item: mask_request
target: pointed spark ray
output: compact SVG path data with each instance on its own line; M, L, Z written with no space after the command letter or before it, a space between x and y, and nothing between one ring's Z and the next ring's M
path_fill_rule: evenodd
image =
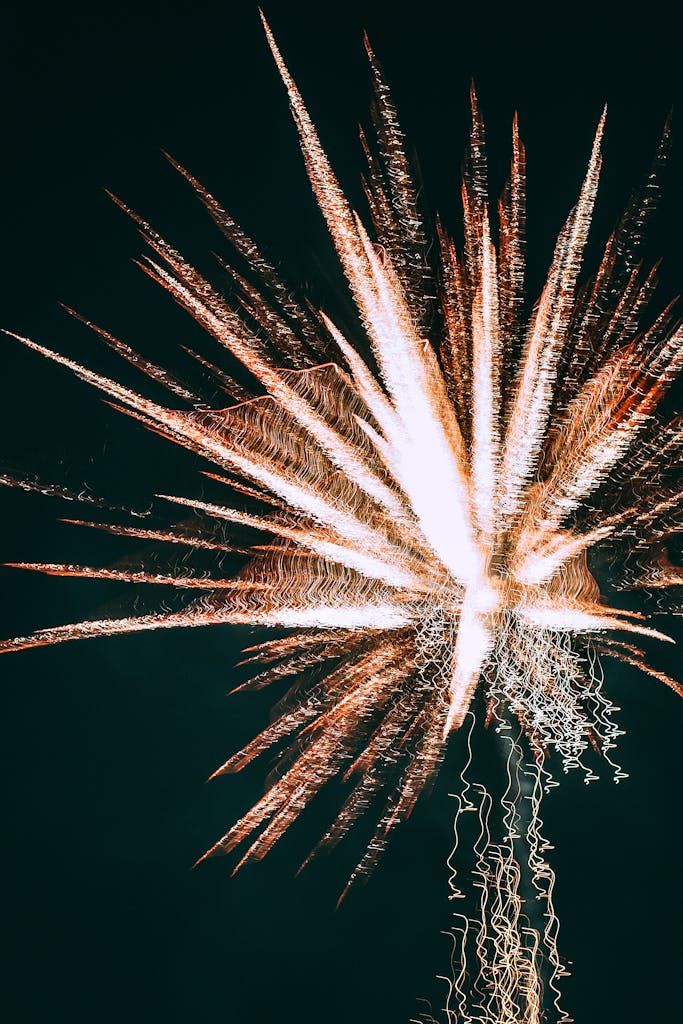
M528 340L520 379L508 428L503 466L503 485L502 508L507 522L516 514L523 494L523 484L532 471L534 459L542 443L561 347L565 340L571 307L596 195L600 165L600 148L606 115L604 110L598 126L587 171L578 202L558 240L552 266Z
M174 575L165 575L161 573L110 568L99 568L53 563L4 563L8 567L37 571L47 575L87 578L136 583L149 583L174 586L181 588L234 590L270 590L270 584L234 579L217 580L208 578Z
M248 550L212 540L206 537L180 533L169 530L142 529L135 527L73 519L64 518L60 521L70 524L104 531L117 535L208 550L240 554L248 554Z
M196 500L165 495L157 495L166 500L205 512L210 515L262 531L270 532L304 546L322 557L353 569L362 575L384 582L398 589L405 589L419 592L431 589L427 583L405 571L368 553L313 532L288 527L275 521L236 511L230 508ZM361 535L358 539L367 543L381 544L381 538L373 537L369 531L365 538Z
M193 405L201 404L201 398L173 377L165 370L146 359L126 344L115 337L110 333L66 305L62 304L62 308L77 320L101 337L107 345L123 358L149 377L161 384L179 398Z
M499 336L497 279L495 251L491 242L488 217L485 213L483 220L481 246L481 276L473 307L472 337L473 359L473 431L472 484L478 529L482 542L489 547L495 528L494 496L498 447L499 383Z
M553 785L552 764L595 778L589 758L601 756L620 780L626 776L610 757L620 733L603 686L600 656L620 660L683 695L683 686L648 662L643 650L613 635L627 633L672 643L639 612L608 606L590 569L595 558L610 566L617 590L669 592L683 583L669 545L681 526L683 497L675 473L683 446L680 416L667 423L656 409L683 365L683 336L672 302L651 323L646 316L657 278L635 258L657 187L653 175L610 236L595 274L581 280L601 165L602 113L576 206L559 234L544 287L530 317L525 316L526 155L515 115L509 178L497 205L489 204L484 124L473 88L471 140L462 189L464 251L437 221L437 246L427 232L396 111L376 56L365 40L374 80L376 143L363 132L370 228L348 204L291 74L264 19L267 41L287 92L310 183L345 274L365 339L347 333L288 287L258 246L196 178L169 157L248 269L238 272L222 261L234 293L225 298L165 240L122 202L153 254L137 265L198 323L233 366L185 348L232 404L210 409L191 388L108 332L74 313L116 352L194 411L169 408L27 338L6 332L99 390L115 409L211 464L200 472L232 492L224 505L183 495L158 497L193 514L183 523L121 525L68 518L74 524L188 550L167 570L145 555L139 568L22 562L14 566L50 574L199 590L184 610L71 623L3 642L0 652L149 630L226 624L274 628L279 634L246 647L243 665L266 665L234 690L256 690L285 681L271 724L213 774L238 772L270 748L280 752L263 798L204 855L225 854L246 843L239 866L265 857L329 780L340 775L351 787L336 818L310 856L336 844L362 815L375 813L376 830L349 883L365 878L440 767L450 732L471 721L453 854L447 860L453 897L465 897L458 831L472 811L475 912L455 917L446 1018L469 1024L571 1024L559 1001L559 982L566 973L557 949L558 924L540 814L541 793ZM505 746L505 790L500 801L469 777L476 691ZM5 473L0 482L125 513L101 499ZM244 556L235 575L226 580L221 558L228 552ZM231 377L237 359L256 394ZM214 551L214 571L192 563ZM255 532L269 536L266 543L245 542Z

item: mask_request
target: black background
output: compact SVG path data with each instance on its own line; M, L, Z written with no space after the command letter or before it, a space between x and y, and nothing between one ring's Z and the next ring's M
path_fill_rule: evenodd
M245 633L224 628L103 640L3 658L4 805L5 1019L9 1021L319 1022L400 1023L416 1013L420 994L440 1005L441 990L433 975L447 967L446 857L451 846L452 804L447 795L463 754L457 738L435 793L400 831L375 878L335 912L335 899L361 845L361 836L295 880L294 870L327 821L338 795L321 800L263 864L233 878L225 860L188 870L196 857L261 793L261 773L202 785L209 772L266 720L268 697L224 697L238 677L232 666ZM307 183L285 97L266 47L255 5L241 2L176 8L165 5L26 8L5 16L3 51L3 324L136 384L136 377L58 309L57 300L72 304L161 361L174 363L177 343L192 340L192 326L129 262L142 248L131 224L108 202L100 186L112 188L203 265L217 240L189 193L158 152L163 146L188 165L300 283L330 307L341 284ZM458 172L466 134L468 81L474 75L485 112L496 185L502 181L512 111L518 108L529 157L531 277L536 287L578 186L602 103L609 102L604 171L593 254L648 164L669 106L680 101L680 54L664 8L651 3L636 18L568 5L554 12L423 3L270 4L266 12L347 191L360 204L356 123L366 115L370 84L360 39L366 27L387 71L409 137L419 150L429 203L457 224ZM546 830L555 843L562 950L574 964L565 999L579 1024L679 1019L680 828L678 790L683 711L674 694L642 676L608 666L608 693L623 707L620 758L631 778L616 788L606 776L591 788L570 777L545 803ZM79 382L9 340L3 343L2 448L8 462L52 479L138 501L161 489L198 494L194 462L121 418ZM39 496L3 492L2 561L115 559L126 546L58 523L57 517L79 512ZM121 586L44 578L3 569L4 635L73 620L121 594ZM683 279L680 139L664 182L665 200L652 234L652 255L664 255L664 292L671 295ZM677 671L676 651L658 652L658 665Z

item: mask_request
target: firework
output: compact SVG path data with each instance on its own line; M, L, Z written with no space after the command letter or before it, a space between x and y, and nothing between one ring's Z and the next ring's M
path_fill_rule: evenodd
M657 188L652 175L610 237L595 274L583 274L583 261L598 184L604 113L599 123L577 202L560 234L542 294L530 312L525 302L525 152L514 119L510 176L495 211L489 207L483 122L472 90L472 131L462 190L464 241L462 253L440 223L431 246L396 115L380 66L367 45L375 86L375 142L363 137L371 233L345 200L294 82L266 25L268 40L288 93L310 182L328 227L357 309L359 325L345 330L295 297L254 243L194 177L175 163L249 271L248 278L231 270L235 295L229 301L142 219L131 212L153 253L140 264L211 337L214 353L191 353L231 403L208 409L193 389L87 320L108 346L173 395L174 407L165 407L26 338L18 339L104 392L120 410L214 465L211 476L234 494L221 504L183 495L158 495L160 508L182 507L184 520L162 526L69 520L79 525L169 545L242 554L245 562L233 578L170 570L21 563L21 567L55 574L158 584L207 591L177 611L63 625L3 643L6 651L88 637L155 629L228 623L285 628L288 632L249 648L247 661L264 666L242 688L258 689L290 678L273 723L213 773L238 772L266 751L279 750L278 773L262 799L204 855L227 854L246 843L239 865L263 858L328 780L341 773L354 786L316 850L335 845L362 814L383 804L374 835L351 881L371 871L396 824L406 818L441 764L449 734L463 725L480 693L490 719L523 734L531 760L510 755L500 843L491 841L489 797L481 786L461 809L478 810L477 875L482 896L474 947L482 982L474 997L463 980L471 926L465 917L450 999L461 1020L539 1021L542 1013L542 950L553 986L563 970L556 953L552 887L537 815L549 754L592 777L584 755L592 748L609 759L619 732L600 682L599 656L622 660L682 693L680 685L648 663L636 638L671 639L636 612L605 600L588 565L609 558L613 589L679 587L682 575L667 553L682 504L673 473L683 440L681 420L664 421L656 409L683 362L683 335L671 308L645 319L656 279L639 264L637 249ZM549 923L541 931L522 921L519 839ZM244 367L238 381L214 363L220 346ZM522 800L531 800L534 814L523 821ZM41 485L7 479L30 490ZM530 797L519 778L531 779Z

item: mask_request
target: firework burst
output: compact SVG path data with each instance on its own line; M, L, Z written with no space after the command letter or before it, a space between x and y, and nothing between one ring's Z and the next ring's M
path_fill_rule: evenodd
M228 853L246 842L240 864L263 858L328 780L341 773L354 783L340 813L315 849L332 845L385 794L376 832L352 878L366 874L381 855L392 827L407 817L441 763L449 734L462 726L479 690L492 720L518 722L535 759L534 794L541 785L547 754L558 753L566 770L580 766L589 747L608 757L618 733L595 661L599 655L622 660L681 692L680 685L647 663L638 636L670 641L639 613L604 601L587 560L608 557L616 587L670 588L682 583L666 549L682 503L672 475L683 440L681 420L664 421L655 410L683 362L683 334L670 307L646 321L655 276L638 263L637 244L657 189L652 175L617 227L593 276L581 273L601 165L602 115L576 205L559 235L543 292L530 313L525 302L525 152L514 119L510 176L495 212L489 207L483 125L473 90L471 143L462 188L464 243L461 253L445 229L437 224L435 247L424 224L397 117L377 60L367 46L374 77L376 143L362 137L368 165L365 188L374 231L368 232L339 187L298 91L266 26L270 46L287 89L310 180L353 296L363 331L347 331L294 296L259 249L199 182L177 165L220 230L251 269L247 278L231 270L236 293L228 301L166 241L132 212L153 254L140 264L245 370L238 383L204 354L190 352L230 398L228 407L206 409L188 386L88 321L110 347L174 395L174 408L163 406L25 338L18 339L104 392L122 412L215 465L209 475L240 497L220 504L181 495L157 496L191 518L160 528L72 519L77 524L169 545L245 555L243 567L230 580L190 571L22 563L22 567L51 573L206 590L179 611L63 625L3 643L6 651L82 638L153 629L229 623L286 628L288 632L249 648L246 661L263 666L242 688L256 689L294 677L271 725L216 770L215 776L240 770L270 748L282 749L275 778L260 801L204 855ZM512 809L502 845L480 847L481 890L496 895L500 933L488 955L484 912L475 951L494 1000L478 1016L461 1006L461 1020L541 1020L535 931L521 926L514 839L521 829ZM526 833L535 880L550 878L535 818ZM484 835L488 815L485 798L477 801ZM464 993L456 971L453 993ZM501 962L516 965L503 978Z

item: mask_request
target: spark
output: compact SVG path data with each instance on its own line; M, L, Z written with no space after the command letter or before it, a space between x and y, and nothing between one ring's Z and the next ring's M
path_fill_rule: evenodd
M139 264L209 335L213 352L186 351L232 400L226 408L208 408L199 392L84 317L74 314L113 350L186 407L167 407L23 336L11 335L102 392L116 408L212 465L205 475L240 498L211 502L191 495L157 495L162 507L181 506L189 517L180 524L138 525L71 519L67 522L132 538L244 557L235 577L174 568L14 563L44 573L206 590L179 610L61 625L3 642L6 651L118 633L225 623L284 628L291 633L253 646L247 662L271 665L241 687L256 689L295 677L273 723L213 774L237 772L268 750L278 749L281 769L261 800L203 855L225 854L246 843L239 865L264 857L333 775L354 783L339 815L314 852L337 843L359 818L385 800L374 835L350 882L370 873L395 826L407 817L441 765L450 733L461 728L480 699L491 721L515 720L531 755L532 813L526 830L527 863L548 907L545 929L524 925L515 832L521 790L509 782L502 840L490 838L491 798L482 787L465 786L461 809L478 810L477 873L481 895L478 925L464 917L453 933L462 957L448 996L463 1021L541 1021L543 955L551 965L551 989L563 972L557 952L551 873L537 815L551 757L594 778L584 759L594 748L608 760L618 734L601 682L599 654L633 665L682 694L683 688L614 633L669 641L667 634L603 597L591 567L608 560L615 586L668 591L683 581L667 546L677 527L682 497L671 476L683 443L681 420L664 421L657 407L683 364L683 333L670 306L650 323L644 319L656 278L639 264L637 248L653 197L654 177L609 238L596 273L585 271L584 260L598 187L605 112L599 121L575 207L560 233L540 299L530 311L525 302L526 155L514 117L510 176L494 214L489 207L483 123L473 89L471 142L462 188L464 251L439 223L437 248L430 246L394 105L373 50L366 46L374 78L377 146L363 134L370 229L344 196L296 85L266 24L267 40L287 91L308 175L357 309L360 327L349 333L296 297L256 245L194 176L171 159L226 239L250 268L249 278L231 271L235 295L227 300L145 221L116 199L134 219L153 255ZM464 993L466 950L474 948L480 976L479 996ZM220 368L219 348L241 363L252 390ZM73 493L7 475L2 482L78 500Z

